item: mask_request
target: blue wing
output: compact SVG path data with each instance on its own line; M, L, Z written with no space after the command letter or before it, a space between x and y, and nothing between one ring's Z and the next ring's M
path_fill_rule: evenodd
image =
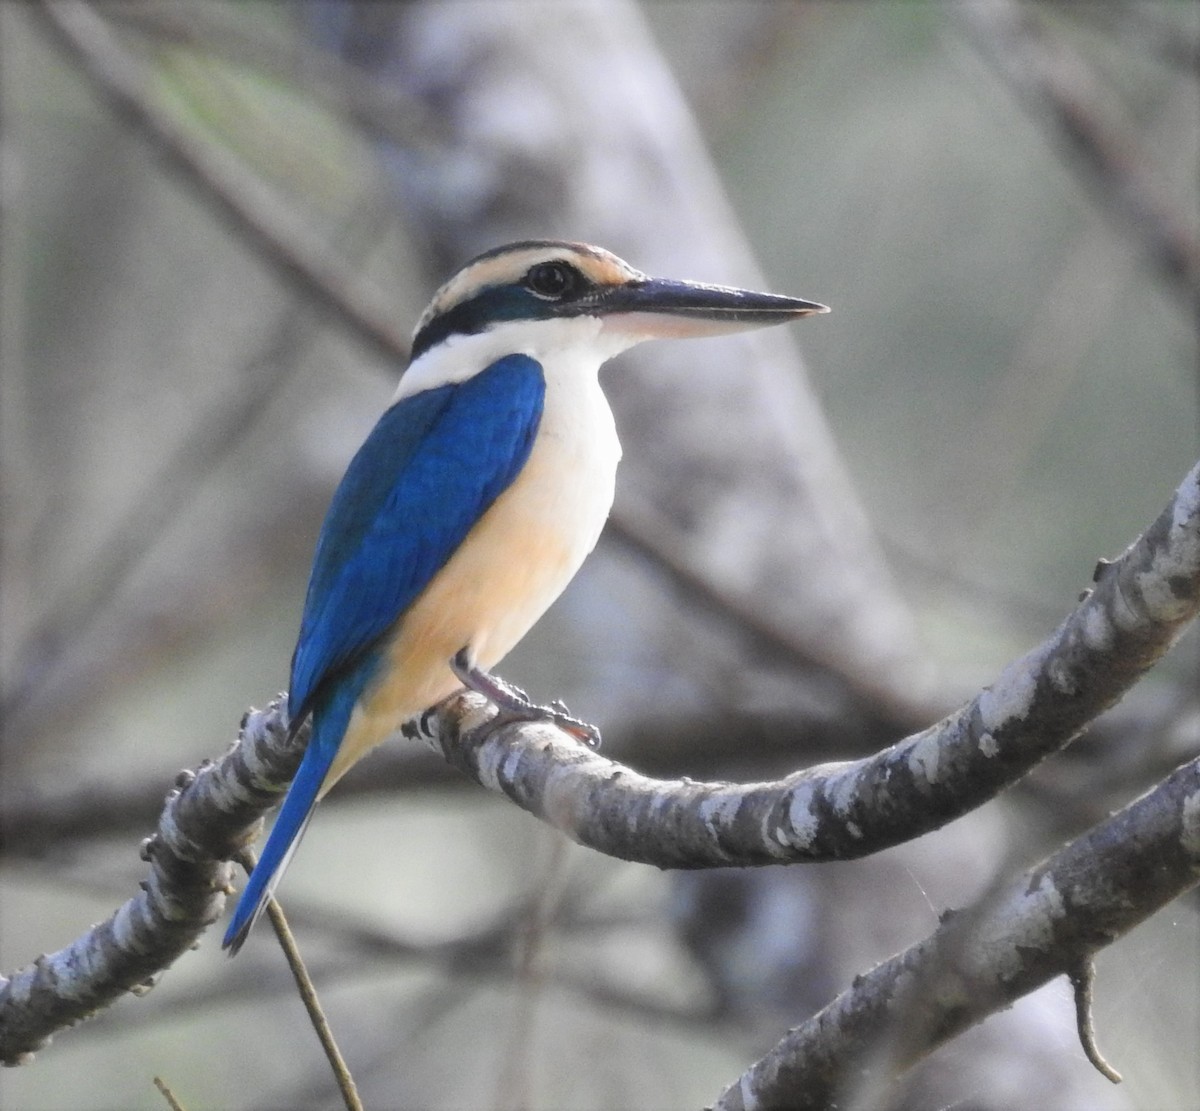
M293 729L313 711L313 734L278 817L225 935L224 946L236 954L262 911L307 826L321 786L339 748L355 703L374 672L376 643L441 568L485 510L517 475L529 456L542 413L545 385L540 364L525 355L505 356L464 383L431 389L400 401L385 413L352 461L335 494L319 538L292 668L289 708Z
M318 542L291 675L289 712L297 722L320 701L320 690L391 627L452 554L488 506L510 484L527 460L541 417L545 386L540 364L525 355L509 355L463 383L435 388L402 400L386 412L354 458L336 492Z

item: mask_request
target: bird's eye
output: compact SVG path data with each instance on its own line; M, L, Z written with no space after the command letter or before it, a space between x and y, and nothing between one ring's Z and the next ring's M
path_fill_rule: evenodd
M562 300L576 292L583 280L581 273L570 265L561 261L553 261L538 264L530 268L525 277L524 284L534 295L547 299Z

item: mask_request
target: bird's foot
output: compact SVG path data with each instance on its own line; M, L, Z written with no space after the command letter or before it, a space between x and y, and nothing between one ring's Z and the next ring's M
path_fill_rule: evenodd
M547 721L557 726L590 748L597 749L602 741L597 727L571 715L563 702L556 700L549 705L540 705L532 702L523 690L480 668L472 661L468 651L465 647L451 659L451 668L466 688L484 696L496 705L503 721Z

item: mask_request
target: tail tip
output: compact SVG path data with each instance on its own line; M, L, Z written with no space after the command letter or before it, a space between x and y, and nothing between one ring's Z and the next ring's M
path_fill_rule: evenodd
M222 949L226 951L231 958L238 954L246 941L252 923L249 922L239 925L236 918L226 932L222 941Z
M227 951L230 957L236 956L244 945L252 929L265 907L268 895L263 897L253 904L249 903L244 892L222 941L222 949Z

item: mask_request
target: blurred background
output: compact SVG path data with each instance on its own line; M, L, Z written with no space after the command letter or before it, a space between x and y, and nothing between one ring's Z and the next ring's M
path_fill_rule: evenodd
M393 391L402 344L434 287L471 254L510 239L551 235L597 241L651 273L760 287L829 303L833 314L768 334L639 348L603 373L626 451L612 526L577 582L500 671L541 698L559 697L605 731L607 753L651 774L744 779L873 751L947 712L1053 629L1089 582L1097 558L1116 556L1154 519L1195 459L1199 442L1200 6L1189 3L739 3L734 0L240 3L110 2L0 7L0 421L3 497L0 969L14 969L66 943L127 898L144 872L137 852L177 771L224 752L243 712L284 687L313 545L333 485ZM575 845L401 741L372 757L324 803L280 892L369 1107L683 1108L704 1105L786 1030L958 907L1135 796L1200 747L1195 633L1085 738L997 802L917 843L853 864L681 876L609 860ZM26 1109L161 1108L160 1074L188 1108L334 1107L337 1098L277 949L263 929L232 964L214 933L151 992L61 1036L29 1066L0 1074L0 1105ZM889 1107L1181 1109L1200 1106L1200 919L1193 893L1099 956L1097 1038L1127 1081L1114 1089L1083 1061L1066 983L1055 983L931 1058Z

